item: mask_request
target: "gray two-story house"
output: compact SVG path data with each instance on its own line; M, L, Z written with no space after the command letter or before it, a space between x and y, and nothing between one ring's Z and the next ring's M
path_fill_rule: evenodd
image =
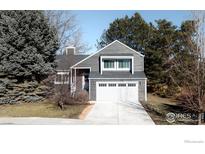
M147 99L147 79L144 73L144 55L132 49L126 45L117 40L116 40L93 54L89 55L80 55L75 53L75 48L71 47L66 48L64 55L57 55L57 62L58 65L57 70L57 76L54 84L66 84L69 86L72 93L76 93L83 90L88 92L89 97L90 101L98 101L96 102L105 101L125 101L129 102L146 101Z

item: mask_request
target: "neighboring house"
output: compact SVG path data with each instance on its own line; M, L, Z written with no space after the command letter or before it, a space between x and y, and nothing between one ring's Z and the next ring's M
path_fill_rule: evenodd
M65 55L57 55L57 76L54 84L66 84L69 86L72 93L81 92L79 91L86 90L89 95L89 99L92 101L133 101L131 102L140 101L147 101L147 79L144 73L144 55L132 49L119 41L116 40L95 53L91 55L83 55L75 54L75 48L71 47L66 48Z

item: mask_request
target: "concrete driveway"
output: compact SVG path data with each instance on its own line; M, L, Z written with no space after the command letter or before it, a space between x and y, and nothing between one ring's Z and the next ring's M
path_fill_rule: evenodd
M86 120L92 122L92 124L120 124L147 125L154 125L154 123L153 121L145 110L143 106L138 102L139 103L125 102L96 102L93 108L88 115L87 114Z
M69 124L73 125L94 124L106 125L107 124L113 125L120 124L143 125L153 125L154 123L142 106L140 103L134 103L136 104L125 102L127 103L119 102L96 102L95 104L84 120L77 119L55 118L48 118L32 117L28 117L10 118L12 117L4 118L0 118L0 125L2 124L13 125L11 124L24 125L65 125Z

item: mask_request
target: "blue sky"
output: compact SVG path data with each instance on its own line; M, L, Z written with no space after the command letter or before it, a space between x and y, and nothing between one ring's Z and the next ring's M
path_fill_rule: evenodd
M77 24L79 25L81 29L84 42L88 43L91 47L91 51L89 52L95 52L96 50L95 43L96 45L96 40L99 39L104 29L107 29L110 23L117 18L120 18L126 16L124 15L132 16L135 12L139 12L145 20L147 22L154 22L154 20L159 19L166 19L173 22L173 23L178 26L182 23L181 22L189 18L190 16L190 12L188 11L139 11L124 10L120 11L72 11L73 14L76 15Z

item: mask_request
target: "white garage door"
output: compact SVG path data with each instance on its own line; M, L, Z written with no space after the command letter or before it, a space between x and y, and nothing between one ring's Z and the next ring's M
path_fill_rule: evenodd
M97 82L96 85L96 100L99 101L126 101L137 102L138 100L138 82Z

